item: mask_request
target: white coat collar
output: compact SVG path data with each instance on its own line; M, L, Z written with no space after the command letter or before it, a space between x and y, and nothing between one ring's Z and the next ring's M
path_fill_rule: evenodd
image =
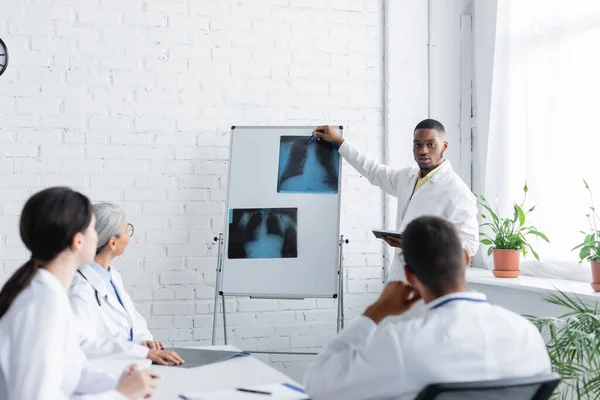
M78 269L78 273L80 273L91 286L97 291L100 296L105 297L107 296L108 292L107 288L103 280L95 270L89 265L85 264L86 265L81 265Z
M124 310L132 322L133 320L132 315L135 315L128 304L124 302L124 306L120 303L116 296L112 295L109 295L109 289L106 285L104 280L91 266L86 264L79 267L79 270L84 277L97 292L100 296L104 298L117 310ZM111 267L111 274L114 278L114 272Z
M38 268L33 280L40 283L49 288L53 291L68 296L68 294L58 278L52 273L44 268Z
M463 300L465 301L472 302L487 303L487 299L484 293L469 291L461 292L453 293L439 297L433 300L427 304L429 310L437 308L442 306L446 303Z

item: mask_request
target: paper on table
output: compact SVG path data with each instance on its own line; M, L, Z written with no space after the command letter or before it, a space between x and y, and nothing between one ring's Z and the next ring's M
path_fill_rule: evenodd
M252 393L239 391L235 389L224 390L204 393L199 393L181 394L179 398L186 400L242 400L253 399L258 400L262 399L267 400L308 400L309 398L301 389L289 384L269 384L267 385L244 387L244 389L248 389L262 391L272 393L269 395Z
M153 361L146 359L117 359L103 358L101 359L92 359L87 361L88 365L93 368L98 369L106 373L120 376L123 371L127 367L132 364L136 364L140 369L145 369L150 367Z
M176 366L180 368L193 368L227 360L233 358L241 356L249 356L251 353L240 351L230 351L207 349L179 348L172 348L171 350L176 352L179 356L185 360L185 364Z

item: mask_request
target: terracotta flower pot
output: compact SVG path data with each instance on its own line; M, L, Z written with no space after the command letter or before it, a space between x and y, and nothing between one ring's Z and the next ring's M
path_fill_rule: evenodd
M592 281L591 285L594 291L599 292L600 292L600 262L596 261L591 261L592 277L593 283Z
M520 262L520 250L515 250L493 249L493 260L494 266L493 273L496 278L515 278L519 276L520 272L519 268Z

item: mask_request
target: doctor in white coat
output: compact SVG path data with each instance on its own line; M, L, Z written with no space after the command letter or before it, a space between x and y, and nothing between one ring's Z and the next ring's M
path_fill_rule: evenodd
M154 341L144 318L136 309L131 299L125 290L121 276L115 267L111 265L114 258L123 254L134 232L134 227L127 222L125 214L121 208L111 203L95 203L93 207L98 235L98 248L93 262L80 266L74 278L69 295L72 307L80 327L81 345L88 358L97 358L106 356L132 358L147 358L158 364L166 365L169 363L182 364L183 360L175 352L164 350L164 345L158 341Z
M93 258L97 241L90 201L83 195L68 188L56 187L44 190L32 196L25 205L21 215L20 226L21 239L32 255L30 260L16 271L6 283L0 293L0 400L40 400L45 399L60 400L73 399L106 400L138 399L152 395L156 387L154 379L159 376L151 371L142 371L130 365L119 378L86 367L86 358L78 343L76 324L69 303L67 292L79 264L90 262Z
M462 245L456 226L443 218L424 216L413 220L403 231L403 244L407 282L391 281L384 289L379 299L339 334L307 368L304 380L307 393L315 400L326 399L349 400L384 399L411 400L429 384L439 383L522 378L551 373L551 365L543 338L534 325L522 316L487 302L485 294L466 291L465 266L470 260ZM382 325L382 320L390 316L406 313L421 297L428 308L423 314L409 320Z
M428 119L421 122L415 127L412 145L416 166L411 166L401 169L396 169L379 163L343 138L331 126L319 126L312 132L317 139L335 143L339 146L339 154L372 184L378 186L385 192L398 198L396 230L402 232L410 221L422 215L432 215L446 218L458 226L463 245L470 257L475 254L479 246L479 227L477 219L477 205L475 197L467 186L453 170L450 162L444 159L444 154L448 147L445 130L442 124L436 120ZM385 239L389 245L395 247L395 256L388 274L388 281L405 279L403 271L403 259L400 240L390 237Z

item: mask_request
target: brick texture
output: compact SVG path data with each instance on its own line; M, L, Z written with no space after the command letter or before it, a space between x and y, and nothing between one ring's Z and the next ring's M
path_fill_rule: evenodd
M348 137L380 159L383 140L383 2L379 0L116 0L82 1L0 0L0 34L10 49L10 64L0 83L0 284L29 257L18 237L18 215L27 196L49 185L68 185L90 196L93 201L112 201L123 205L136 231L127 253L116 263L137 306L145 313L156 337L172 345L209 344L216 255L212 237L223 230L230 125L311 125L324 122L344 125ZM233 299L228 303L231 343L249 350L317 350L335 334L335 303L325 300L292 301ZM341 232L352 241L346 249L346 282L348 315L356 315L380 290L382 247L369 230L382 225L382 194L346 164L343 175ZM264 356L265 360L297 379L309 358L298 356Z

